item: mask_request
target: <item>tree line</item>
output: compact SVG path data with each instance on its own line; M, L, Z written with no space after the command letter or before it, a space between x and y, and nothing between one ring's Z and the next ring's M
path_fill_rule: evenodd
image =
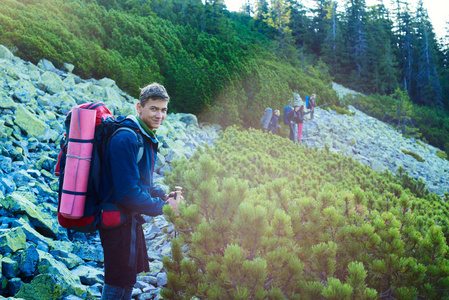
M438 41L426 9L422 0L418 0L415 12L410 9L411 1L394 0L395 8L388 10L381 0L377 5L367 7L365 0L345 0L342 8L338 7L339 2L330 0L313 0L313 8L306 8L301 1L293 0L256 0L252 8L252 13L256 19L269 24L276 24L277 31L273 33L279 41L280 53L285 52L285 56L289 55L288 46L291 45L316 59L323 60L329 68L336 81L344 85L365 93L387 95L391 94L399 87L407 92L413 102L421 105L443 107L449 105L448 80L448 41Z

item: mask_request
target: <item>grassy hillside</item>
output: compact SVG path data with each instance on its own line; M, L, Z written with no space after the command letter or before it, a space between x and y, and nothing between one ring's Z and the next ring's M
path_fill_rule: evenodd
M336 155L326 150L317 150L296 145L280 137L259 132L240 131L230 126L214 147L201 150L189 161L181 161L167 180L171 185L180 184L185 188L186 200L180 211L180 217L176 218L169 207L166 211L176 226L179 237L173 244L173 258L163 261L168 273L169 284L162 294L168 299L189 299L194 295L200 298L219 299L225 295L227 299L402 299L438 299L449 297L449 260L446 240L448 236L448 204L434 194L428 194L419 183L403 174L396 177L390 173L378 173L350 158ZM181 253L182 244L187 245L187 252Z

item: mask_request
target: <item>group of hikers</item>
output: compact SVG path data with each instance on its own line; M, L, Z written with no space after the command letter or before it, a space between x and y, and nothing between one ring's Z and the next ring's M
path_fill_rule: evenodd
M292 106L288 105L284 108L284 112L283 119L284 124L289 126L290 132L289 137L292 142L296 143L296 142L300 143L303 129L303 125L306 120L306 115L311 113L310 120L314 122L314 109L316 106L316 102L315 100L316 94L312 94L312 95L305 98L306 105L296 105ZM280 111L276 109L273 113L272 108L266 108L261 120L262 132L270 132L279 135L279 131L281 127L279 121ZM306 108L310 110L306 111Z

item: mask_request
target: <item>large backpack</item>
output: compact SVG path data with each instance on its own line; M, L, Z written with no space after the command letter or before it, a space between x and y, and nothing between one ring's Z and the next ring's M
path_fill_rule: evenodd
M269 124L271 120L273 113L272 109L270 108L266 108L262 117L260 121L261 125L263 129L268 129Z
M103 201L105 197L100 190L101 172L103 161L104 151L110 139L118 132L122 130L133 132L136 136L139 148L137 162L141 160L143 153L143 137L133 129L124 126L123 121L127 118L121 117L115 119L107 107L100 102L82 104L71 109L65 120L65 138L61 143L61 149L55 170L55 174L59 177L58 208L57 219L61 226L68 229L69 238L71 238L71 231L87 233L96 231L99 227L106 228L111 228L122 224L127 218L123 212L114 205ZM87 136L90 130L92 136Z
M285 125L290 125L291 118L293 109L294 108L290 105L288 105L284 108L283 119Z
M311 97L307 96L305 98L305 105L307 109L310 109L309 98Z

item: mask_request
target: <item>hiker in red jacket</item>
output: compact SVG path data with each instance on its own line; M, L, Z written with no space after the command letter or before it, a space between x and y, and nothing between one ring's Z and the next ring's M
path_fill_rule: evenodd
M165 194L161 188L153 186L153 173L157 155L158 143L155 132L166 117L169 98L164 86L154 83L142 88L137 106L138 116L129 116L125 125L143 136L144 150L142 159L137 163L139 146L134 133L127 131L120 131L112 137L106 149L102 172L103 196L107 202L116 204L128 217L125 224L109 229L100 229L100 237L104 252L105 282L101 300L131 299L133 287L138 273L149 270L149 263L142 225L144 221L141 214L156 216L162 214L163 205L171 205L177 214L177 201L183 199L175 199L175 193Z

